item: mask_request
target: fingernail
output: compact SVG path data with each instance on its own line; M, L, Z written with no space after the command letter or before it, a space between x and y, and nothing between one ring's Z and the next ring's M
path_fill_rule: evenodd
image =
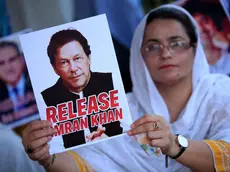
M49 124L52 128L52 123L53 122L49 121Z
M130 131L128 131L127 134L130 135L133 133Z
M131 124L131 128L134 128L135 125L133 124Z

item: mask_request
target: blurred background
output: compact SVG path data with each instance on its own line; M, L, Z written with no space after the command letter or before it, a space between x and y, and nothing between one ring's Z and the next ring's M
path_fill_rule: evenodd
M105 13L107 17L113 41L122 78L124 86L126 92L131 92L132 86L129 70L129 50L133 34L137 25L148 11L163 4L172 3L182 6L186 9L193 15L197 22L201 33L201 39L210 67L210 72L215 73L220 73L230 75L230 0L138 0L47 0L0 0L0 131L3 127L13 131L9 136L10 137L16 133L20 136L22 130L29 121L39 118L36 106L31 85L21 49L18 37L21 34L46 28L78 20L100 14ZM9 92L9 83L14 83L14 86L19 87L23 85L24 91ZM31 110L23 115L19 110L27 108ZM5 155L0 154L0 172L3 161L1 161ZM5 49L9 42L12 49ZM20 107L18 103L17 95L20 99ZM5 147L0 147L0 149L5 149ZM16 140L20 140L19 136Z

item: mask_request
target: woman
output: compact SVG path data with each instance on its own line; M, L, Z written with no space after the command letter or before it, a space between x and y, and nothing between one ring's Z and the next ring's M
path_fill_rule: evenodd
M30 147L28 155L31 159L37 160L45 166L48 166L47 171L73 171L90 170L85 164L89 164L94 171L179 171L184 172L193 170L200 171L230 170L228 165L230 152L229 144L230 142L230 93L228 89L230 82L227 77L220 75L213 75L209 74L208 65L203 50L201 46L197 27L193 18L183 9L179 7L171 5L166 5L154 10L144 18L137 28L132 42L131 53L131 73L133 84L133 92L128 97L130 108L134 122L131 129L127 135L96 144L77 149L72 152L57 154L54 161L54 156L49 156L47 143L49 139L55 132L51 129L40 129L51 126L46 121L36 121L30 124L23 132L23 143L26 149ZM165 168L165 156L148 156L132 136L139 133L146 133L151 146L160 147L163 153L169 157L168 168ZM154 124L158 120L158 130L155 130Z

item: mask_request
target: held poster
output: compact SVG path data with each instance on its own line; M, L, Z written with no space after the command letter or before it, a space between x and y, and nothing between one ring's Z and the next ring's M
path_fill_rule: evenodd
M0 123L7 125L10 128L14 128L20 126L29 122L36 119L39 119L38 110L28 72L21 47L19 39L19 35L25 34L32 31L30 29L27 29L20 31L7 36L0 39Z
M59 133L49 142L51 154L61 152L78 147L99 142L122 135L128 130L131 123L131 117L118 66L106 17L104 14L93 17L61 25L23 35L20 38L26 61L30 75L41 119L51 121L53 125Z

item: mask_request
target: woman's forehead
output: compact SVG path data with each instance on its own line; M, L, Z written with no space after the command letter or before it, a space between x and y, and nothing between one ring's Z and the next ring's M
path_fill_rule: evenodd
M175 38L182 39L189 39L189 37L187 33L186 32L185 26L184 26L178 21L174 19L155 19L146 26L144 34L144 40L149 39L164 40L168 40L172 38L175 39Z

